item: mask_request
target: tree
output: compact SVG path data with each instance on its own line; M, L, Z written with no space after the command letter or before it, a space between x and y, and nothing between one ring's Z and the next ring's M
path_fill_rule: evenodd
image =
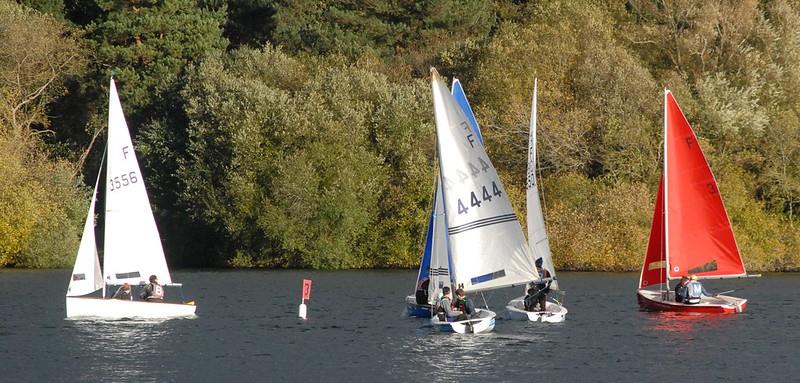
M228 61L211 60L201 66L184 92L190 124L189 155L179 172L187 185L181 199L190 206L194 217L208 223L221 233L236 266L259 266L343 268L414 264L419 256L416 252L432 187L432 165L424 153L431 153L433 145L430 125L425 123L429 99L426 84L398 85L390 83L386 77L346 63L340 59L292 58L275 48L268 46L261 51L241 49Z

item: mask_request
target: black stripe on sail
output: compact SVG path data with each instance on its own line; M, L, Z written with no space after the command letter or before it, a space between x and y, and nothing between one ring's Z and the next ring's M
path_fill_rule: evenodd
M116 279L125 279L138 278L142 275L137 271L136 271L134 272L120 273L116 273L115 276Z
M446 268L440 268L436 269L430 268L429 271L429 275L434 276L450 275L449 274L449 270Z
M464 232L469 230L501 223L509 222L517 220L516 215L512 213L504 215L481 219L468 223L450 228L448 230L448 234L452 235Z

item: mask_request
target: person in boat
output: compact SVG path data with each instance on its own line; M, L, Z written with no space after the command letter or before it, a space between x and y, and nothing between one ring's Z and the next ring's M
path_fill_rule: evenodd
M472 300L466 297L464 290L461 288L456 289L456 300L454 304L455 310L461 312L461 314L457 316L456 321L466 320L470 318L473 313L475 313L475 309L474 304Z
M117 290L113 296L113 299L130 300L132 300L132 293L131 286L127 283L123 283L123 285Z
M415 293L416 301L418 305L429 305L430 303L428 291L429 286L430 282L430 279L426 277L419 284Z
M454 310L450 287L446 286L442 288L442 296L437 303L434 313L435 313L440 321L449 321L453 318L458 317L464 313L460 312L462 311Z
M686 303L688 290L687 286L691 279L687 274L681 277L680 282L674 287L675 293L675 301L679 303Z
M148 302L164 302L164 291L163 287L159 284L156 276L152 274L149 278L150 283L146 285L144 289L140 295L140 297Z
M530 288L527 290L527 294L524 300L525 310L528 311L535 311L537 304L540 311L546 311L546 302L547 294L550 290L549 288L551 281L551 274L547 269L543 268L543 258L539 258L535 261L536 269L541 279L530 283Z
M698 275L691 275L691 281L687 285L687 295L685 303L691 304L695 304L700 303L702 296L712 296L703 286L699 280Z

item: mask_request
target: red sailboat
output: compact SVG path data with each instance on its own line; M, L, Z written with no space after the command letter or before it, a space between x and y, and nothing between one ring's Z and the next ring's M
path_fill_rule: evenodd
M664 136L664 159L661 180L656 200L655 209L647 251L642 269L637 297L640 306L645 310L718 313L737 313L745 310L747 300L724 295L704 296L695 304L676 302L674 291L670 291L669 281L690 275L697 275L699 279L743 278L747 276L717 184L695 135L671 92L665 89Z

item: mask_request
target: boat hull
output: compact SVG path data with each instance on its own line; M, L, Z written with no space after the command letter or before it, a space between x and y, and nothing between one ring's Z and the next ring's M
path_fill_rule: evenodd
M506 307L508 314L508 318L512 320L527 320L532 322L553 323L563 322L568 311L564 306L550 301L547 302L545 311L528 311L524 310L524 296L510 300Z
M431 319L431 325L438 331L448 333L453 333L466 334L470 333L475 334L491 332L495 326L496 313L492 311L483 309L476 309L476 313L468 320L452 322L444 322L439 320L437 316L433 316Z
M642 309L649 311L688 312L689 313L711 313L730 314L743 312L746 308L747 300L745 299L721 295L710 297L703 296L699 304L688 304L675 302L671 293L651 290L639 289L637 292L637 299L639 304Z
M410 317L425 318L431 318L432 314L431 305L429 304L425 305L421 305L416 302L416 296L412 295L406 296L406 316Z
M143 319L159 319L189 317L195 316L196 305L190 304L168 303L157 303L153 302L109 299L82 297L66 297L66 314L67 318L89 318L112 319L132 318Z

